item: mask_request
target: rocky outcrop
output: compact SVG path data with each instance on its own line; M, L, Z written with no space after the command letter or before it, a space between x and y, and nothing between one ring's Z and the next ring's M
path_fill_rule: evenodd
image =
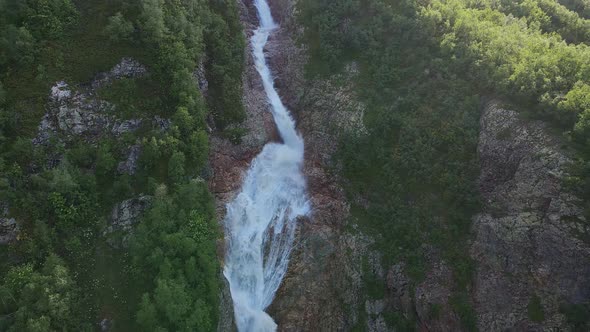
M0 245L5 245L10 243L16 240L18 235L19 228L15 218L10 218L9 215L8 205L0 201Z
M452 270L448 265L436 252L433 248L426 248L428 258L424 264L428 267L424 279L417 284L410 279L403 262L396 264L389 268L386 279L387 294L386 299L387 307L383 313L395 313L407 320L411 326L417 326L419 330L432 331L459 331L463 330L460 320L450 304L454 288Z
M138 218L150 205L152 200L150 196L140 196L140 197L129 199L117 204L113 209L111 216L109 230L118 230L129 231L135 223L139 222Z
M137 170L139 157L141 153L141 144L134 144L128 148L126 160L119 162L117 168L117 172L121 174L127 174L134 175Z
M233 304L230 291L229 284L226 278L220 272L221 287L219 297L220 303L219 314L220 312L219 320L217 328L217 332L236 332L237 328L234 321L234 315Z
M205 57L202 57L200 60L198 65L196 69L193 73L193 76L197 84L200 91L203 96L207 96L209 83L206 77L205 65L206 61Z
M588 303L590 299L590 247L574 235L585 221L579 199L564 189L562 183L571 160L562 150L563 143L551 133L543 122L520 119L518 113L504 107L500 102L492 100L485 105L481 118L481 130L478 149L481 166L479 185L484 204L484 210L474 218L473 226L474 238L471 248L471 255L477 263L474 297L480 331L526 330L562 330L566 328L563 315L558 311L561 303ZM538 322L531 321L527 311L533 297L539 297L545 320Z
M99 73L94 79L91 83L92 89L97 89L111 83L115 80L126 78L137 78L147 74L147 69L142 64L135 60L131 58L124 58L108 72Z
M54 138L67 141L81 139L91 142L95 142L106 135L120 136L124 133L138 129L142 123L142 119L119 120L114 114L115 106L97 97L97 90L120 78L136 78L145 75L147 71L145 67L133 59L124 58L108 72L100 73L88 84L72 87L63 81L57 82L51 89L50 101L47 110L38 129L38 135L33 140L33 144L42 145L50 144L50 139Z
M111 213L108 226L104 231L103 234L108 237L107 242L115 248L126 245L134 225L136 225L140 220L141 215L151 206L152 198L151 196L140 196L135 198L129 199L115 205Z

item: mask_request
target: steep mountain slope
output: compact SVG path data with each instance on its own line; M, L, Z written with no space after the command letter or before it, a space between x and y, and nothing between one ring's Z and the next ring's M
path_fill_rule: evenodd
M213 1L136 1L0 0L0 299L0 331L106 330L115 331L159 330L210 331L217 325L219 314L220 267L215 247L221 236L215 217L214 201L202 177L207 177L208 131L212 123L229 136L240 137L228 127L243 118L241 95L244 43L235 5Z
M268 55L274 69L280 93L297 116L299 127L307 143L306 170L315 211L310 219L301 223L298 249L293 254L289 272L270 310L282 330L368 330L375 331L424 329L435 330L482 330L580 328L584 326L583 312L589 301L588 244L581 240L587 231L583 209L584 203L565 183L571 176L573 152L549 123L520 117L510 104L474 96L477 102L461 105L478 122L467 122L475 138L468 151L473 161L472 185L482 201L476 209L469 209L466 235L450 235L463 252L453 253L435 238L414 238L419 243L414 252L422 257L417 275L415 263L409 256L391 260L376 239L383 236L367 233L362 218L370 217L354 212L372 205L371 199L361 193L346 195L344 188L352 180L342 176L344 169L338 158L342 133L355 132L355 137L366 135L371 119L358 89L357 78L364 79L366 66L350 61L335 74L322 77L303 75L313 60L314 45L303 47L298 41L308 41L302 33L309 27L296 19L302 15L300 2L276 0L270 3L281 26L268 45ZM450 80L436 68L424 70L425 79ZM384 226L381 232L393 232L387 238L412 236ZM354 28L350 25L332 28L334 33L346 33ZM424 221L441 228L451 227L432 218ZM442 169L450 169L461 164L441 164ZM467 257L462 264L455 255ZM370 150L375 146L354 147Z

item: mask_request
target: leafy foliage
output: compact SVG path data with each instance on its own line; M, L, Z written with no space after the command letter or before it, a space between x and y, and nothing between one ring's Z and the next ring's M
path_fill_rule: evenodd
M49 255L40 271L35 271L31 264L27 264L13 267L8 271L0 285L1 298L0 309L3 314L0 318L0 327L9 331L33 331L70 330L89 329L88 324L82 324L76 320L76 302L79 292L64 262L55 255Z
M339 156L351 200L364 202L353 208L353 215L364 231L373 235L386 263L403 261L415 281L421 280L427 268L426 257L433 251L440 253L453 270L455 286L452 305L467 330L476 329L476 320L467 295L471 286L474 263L465 255L471 220L479 205L475 184L478 170L476 153L480 96L500 96L535 112L533 116L550 120L578 147L579 161L571 181L588 203L590 196L589 138L590 114L587 110L590 75L590 23L584 13L586 6L578 1L520 0L516 1L474 0L391 1L387 0L355 1L302 0L298 12L304 31L303 40L312 55L307 67L307 76L343 77L354 86L365 106L364 123L367 133L348 132L343 135ZM348 70L350 64L359 69L358 74Z
M219 267L216 254L217 230L211 196L203 183L196 180L203 171L208 155L208 139L205 120L214 104L227 111L227 126L241 119L241 80L245 45L235 5L196 0L171 1L155 0L76 1L72 0L0 0L0 159L0 203L8 203L19 227L18 240L0 249L0 330L18 331L93 330L98 318L114 318L113 331L149 330L210 331L217 325ZM76 141L55 139L46 145L34 145L31 140L45 110L49 88L57 81L66 80L72 87L87 82L99 72L112 68L123 57L133 57L146 66L149 73L141 78L121 78L97 90L100 98L113 103L117 118L144 119L138 131L115 137L102 137L99 143L83 137ZM146 193L155 195L152 206L129 241L130 249L116 249L109 246L103 233L114 204ZM210 85L210 94L205 101L192 75L200 62L214 58L216 70L224 76ZM129 146L141 148L137 174L118 174L118 165L128 157ZM214 36L223 36L223 40L215 40ZM163 188L170 187L170 195Z
M137 316L138 324L147 330L206 331L214 329L217 318L218 300L218 266L215 250L215 240L217 236L215 229L214 211L211 200L204 183L192 182L181 186L171 195L166 194L166 188L162 185L157 191L156 200L135 234L131 243L131 253L134 264L143 275L149 270L147 283L154 283L154 290L143 295Z

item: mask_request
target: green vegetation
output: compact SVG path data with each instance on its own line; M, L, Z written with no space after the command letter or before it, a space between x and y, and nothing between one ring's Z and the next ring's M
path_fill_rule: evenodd
M6 319L0 321L0 329L10 331L40 331L63 330L86 330L90 328L89 324L81 324L75 319L77 310L81 310L76 304L78 300L79 292L64 262L55 255L49 255L40 271L35 271L31 264L26 264L10 269L6 275L1 288L3 301L2 306L10 310L13 323L9 326L4 324Z
M171 195L167 194L165 185L157 189L154 205L139 226L131 243L131 255L137 278L145 283L154 283L156 287L149 292L143 294L137 317L138 324L146 331L164 330L175 331L211 331L215 329L218 315L218 283L217 278L219 270L215 249L217 235L212 200L207 191L205 183L191 182L181 186Z
M468 81L457 76L442 59L442 50L419 28L416 8L410 5L396 5L375 1L363 4L352 0L338 6L330 1L304 1L301 10L312 55L308 74L317 74L316 68L330 68L336 72L344 68L346 63L353 60L360 66L356 88L366 106L365 120L369 135L348 134L343 138L339 159L342 161L350 195L362 194L370 205L353 207L353 212L364 230L376 238L376 247L383 253L386 264L401 261L406 262L407 271L417 282L423 278L426 267L425 256L429 248L423 244L429 244L441 250L445 259L453 264L458 288L464 289L470 285L472 264L464 252L471 216L478 206L474 180L477 175L475 154L477 138L478 96ZM330 36L344 30L348 35L337 38ZM345 21L353 22L345 29L338 25Z
M351 197L362 195L365 206L353 206L353 213L363 230L376 238L376 248L384 254L384 264L403 261L411 278L418 283L428 268L426 257L436 251L452 267L455 284L452 305L467 330L474 330L477 322L468 297L475 263L465 254L472 216L479 206L475 181L478 174L476 150L479 113L482 96L500 96L522 108L533 110L531 116L547 119L562 131L576 149L578 158L570 183L588 203L590 196L590 110L590 23L585 1L513 0L443 0L421 1L412 0L330 1L302 0L299 6L299 18L304 27L303 41L308 47L311 57L307 67L307 75L325 77L347 73L347 65L354 63L359 70L352 82L365 105L364 124L369 134L347 133L343 135L339 156Z
M560 307L560 311L565 315L568 322L574 331L587 331L590 327L590 303L581 303L579 304L565 304Z
M534 322L542 322L544 319L544 313L540 298L536 295L535 295L530 298L530 299L527 307L529 319Z
M241 102L242 94L242 74L244 67L244 56L245 40L242 34L235 1L227 0L211 0L212 10L219 15L211 16L211 27L205 35L208 55L205 67L209 84L209 106L216 123L220 129L224 129L229 125L243 121L246 116ZM234 129L230 136L237 133Z
M216 254L216 241L220 235L214 217L213 199L199 175L203 173L208 154L208 139L205 122L208 114L212 114L221 127L233 126L234 136L243 117L241 101L241 82L245 44L234 2L190 0L178 1L150 0L0 0L0 201L10 204L10 214L19 221L19 239L8 246L0 246L0 330L15 331L95 330L101 319L110 318L113 331L212 331L218 320L219 263ZM116 106L113 114L121 119L147 119L140 129L116 139L105 134L98 143L83 137L63 141L55 138L47 146L31 144L45 109L50 88L56 81L65 80L71 87L89 82L99 72L108 71L124 57L132 57L147 67L149 73L139 78L123 78L99 89L98 96ZM116 249L109 246L103 233L113 205L141 194L152 195L151 205L134 232L127 238L128 248ZM207 101L202 97L192 73L203 60L214 71ZM118 174L116 165L126 158L128 146L141 144L137 174ZM167 131L149 123L155 116L172 121Z

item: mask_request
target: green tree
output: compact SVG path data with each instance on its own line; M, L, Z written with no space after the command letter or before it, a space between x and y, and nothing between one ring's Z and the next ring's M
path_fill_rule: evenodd
M34 57L35 40L33 36L26 27L21 27L19 28L13 25L8 25L8 26L0 30L0 66L2 66L13 63L19 66L28 66L32 64Z
M104 32L112 42L118 42L130 40L134 31L134 28L132 23L126 20L122 13L118 11L118 13L110 17L107 25Z
M144 36L145 40L151 43L157 43L161 41L167 30L164 21L164 12L163 8L164 4L164 0L141 0L140 4L142 9L139 22L141 30Z
M203 130L193 131L187 141L186 153L187 159L191 168L200 169L205 163L207 159L209 148L209 143L207 133Z
M180 185L172 195L168 195L162 186L157 190L154 203L138 227L131 240L131 253L134 263L153 286L143 295L137 314L137 322L145 330L160 330L164 329L178 331L209 331L214 327L217 320L218 286L218 266L215 250L216 227L213 216L214 210L205 184L193 181L187 184Z
M182 152L176 151L172 155L169 161L168 166L168 175L172 182L177 183L182 183L184 179L185 175L185 157Z
M112 153L110 144L104 143L99 146L97 151L96 164L96 173L97 177L103 181L111 180L117 163L117 162Z
M73 3L69 0L29 0L25 16L25 25L33 34L38 39L46 38L51 39L55 39L63 37L78 21L79 15Z
M178 126L180 130L180 132L183 137L190 136L195 126L195 122L193 118L186 107L179 107L176 112L173 118L174 124Z
M68 269L62 260L55 255L50 255L45 262L41 271L35 271L32 265L28 264L12 267L6 275L0 287L0 291L3 295L0 303L3 313L8 321L8 331L42 331L79 329L83 327L88 328L87 324L78 320L80 317L77 312L76 303L79 291L71 277Z

